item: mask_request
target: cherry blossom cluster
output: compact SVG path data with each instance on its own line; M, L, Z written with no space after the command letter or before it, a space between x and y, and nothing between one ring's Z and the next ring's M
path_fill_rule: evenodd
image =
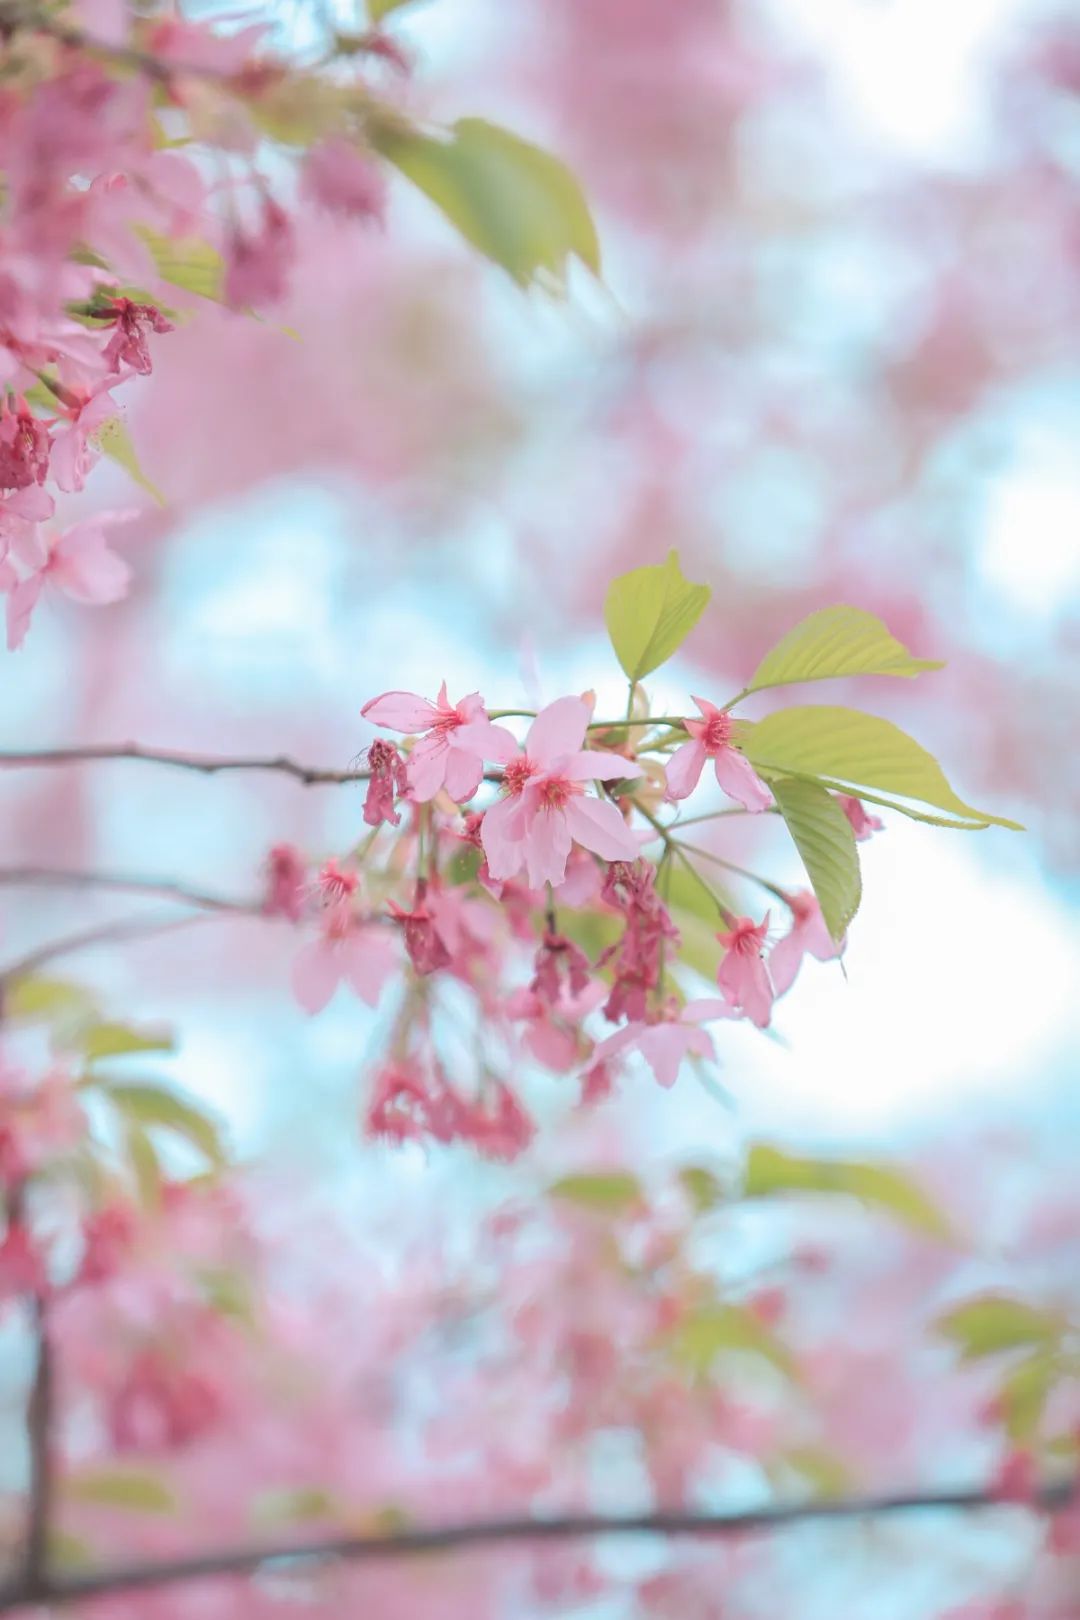
M987 823L956 799L928 755L896 728L852 710L809 708L786 711L807 727L766 745L775 725L745 721L729 703L695 696L693 713L653 717L640 683L634 680L623 720L597 719L592 693L561 696L538 711L489 710L478 692L451 703L445 682L436 698L388 690L365 703L361 716L382 732L366 750L365 834L351 851L314 868L290 845L271 852L265 909L294 921L306 935L293 967L294 995L309 1014L321 1012L342 984L373 1009L397 994L392 1028L365 1105L368 1131L391 1140L471 1141L485 1153L509 1158L527 1144L535 1131L518 1078L532 1067L576 1079L583 1102L609 1096L640 1055L662 1086L672 1086L683 1064L714 1061L714 1024L743 1019L764 1030L807 959L839 960L860 891L856 845L882 827L854 789L877 782L883 737L927 772L925 790L910 776L900 799L871 796L915 815L910 796L964 812L967 826ZM931 665L912 658L871 615L840 607L810 616L764 661L757 688L859 671L909 675ZM787 887L739 867L713 841L706 848L683 837L698 822L707 841L737 816L784 820L808 869L812 885ZM469 1031L476 1062L451 1066L444 1054L447 1020ZM728 895L731 880L767 891L768 909L742 910ZM709 965L682 949L686 925L711 936ZM865 770L846 741L852 722L871 737ZM660 591L676 563L637 571ZM818 768L808 772L807 740L816 741ZM688 817L693 802L715 807Z

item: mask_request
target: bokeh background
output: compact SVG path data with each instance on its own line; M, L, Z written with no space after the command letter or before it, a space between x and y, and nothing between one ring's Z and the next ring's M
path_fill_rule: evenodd
M286 1177L299 1208L340 1210L382 1232L387 1207L414 1237L435 1211L462 1230L500 1199L579 1165L724 1160L747 1133L906 1156L992 1180L991 1143L1031 1185L1067 1179L1080 1143L1080 888L1080 21L1073 7L1013 0L601 0L429 0L395 16L394 29L416 61L409 104L434 117L486 114L559 151L582 179L602 231L604 284L574 278L565 304L523 294L464 248L426 202L395 189L385 234L312 218L289 304L260 323L210 308L155 349L155 371L128 409L142 464L169 499L133 532L134 593L101 612L50 605L0 677L0 733L6 747L126 741L216 753L280 753L343 769L370 740L359 707L384 688L481 690L499 708L595 686L602 710L621 701L622 680L601 627L602 594L614 574L679 548L686 574L713 585L713 606L678 658L649 682L658 712L678 712L689 690L722 696L798 616L835 600L869 607L919 654L948 658L945 673L856 693L939 753L962 794L1028 824L1027 835L947 833L894 818L864 851L866 895L842 973L810 962L767 1039L746 1028L722 1032L720 1092L686 1073L668 1095L644 1072L596 1116L550 1078L529 1095L546 1121L540 1144L510 1171L453 1151L389 1150L361 1142L357 1108L380 1021L344 994L312 1021L290 999L290 931L258 920L213 922L136 948L101 948L63 965L124 1015L176 1026L179 1052L155 1066L216 1107L241 1155ZM2 773L3 861L123 871L250 897L269 846L290 839L317 857L346 848L360 830L360 792L253 776L200 779L136 764ZM123 898L9 889L0 896L4 956L141 905ZM794 880L798 865L770 835L743 831L726 848ZM131 504L123 473L102 469L91 488L102 505Z

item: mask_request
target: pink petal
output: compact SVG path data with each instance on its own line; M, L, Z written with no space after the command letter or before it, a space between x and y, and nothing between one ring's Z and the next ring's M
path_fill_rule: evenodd
M104 537L91 527L81 525L63 535L54 550L50 573L56 584L73 599L91 604L104 605L121 600L127 593L132 575L131 567L120 557L109 549Z
M434 798L443 785L450 756L446 740L441 733L433 732L422 740L411 752L407 766L407 776L413 797L420 802L426 802Z
M339 946L344 974L350 986L358 996L370 1006L376 1006L384 985L396 973L397 957L393 942L385 931L373 926L354 929Z
M631 1022L597 1044L592 1055L592 1062L603 1062L638 1044L642 1035L649 1027L641 1022Z
M639 843L624 821L620 812L613 803L585 796L570 798L565 808L564 814L571 834L579 844L606 860L635 860L639 852Z
M776 996L784 994L795 981L805 953L805 945L802 930L797 926L774 946L769 955L769 971Z
M718 998L699 998L687 1002L683 1008L681 1017L684 1022L697 1023L705 1022L715 1019L730 1019L736 1016L735 1012L730 1003Z
M564 756L576 752L582 748L591 711L588 705L579 697L568 696L555 701L541 710L532 724L527 735L525 750L529 758L543 765L547 765Z
M32 484L7 496L0 505L0 514L9 513L30 522L38 522L46 520L52 516L55 509L55 501L40 485Z
M452 799L459 804L467 802L475 795L483 775L483 761L474 754L457 750L452 745L447 748L446 763L445 788Z
M715 717L723 712L716 705L705 699L692 695L692 700L697 707L704 720L707 721Z
M524 811L521 799L504 798L494 805L485 813L481 826L481 840L491 878L500 881L515 877L524 862L523 840L525 832Z
M301 1007L311 1016L320 1012L331 1000L339 982L341 966L335 947L321 937L302 947L293 961L291 979L293 992Z
M711 1039L706 1031L670 1023L650 1026L641 1039L639 1045L659 1084L669 1089L677 1078L682 1061L689 1051L707 1057L714 1057L715 1053Z
M717 781L725 793L749 811L758 812L768 809L773 804L773 797L768 787L757 775L750 763L737 749L729 746L720 750L715 759L715 770Z
M377 726L407 733L414 733L430 729L439 717L437 709L427 700L415 694L399 691L390 691L368 701L361 709L361 716Z
M8 597L6 616L8 650L15 650L21 646L30 625L32 614L41 592L44 576L37 572L15 586Z
M482 717L462 724L448 734L448 740L451 747L474 754L477 758L505 764L519 755L518 744L508 729L494 724Z
M546 882L557 886L563 881L567 860L573 845L566 810L543 807L530 816L524 845L530 886L539 890Z
M666 796L668 800L674 802L688 797L696 787L708 756L703 743L691 739L679 747L665 765L667 787Z
M607 780L617 778L635 778L642 775L641 767L635 762L628 760L620 755L604 751L583 750L571 754L559 761L559 774L573 780Z

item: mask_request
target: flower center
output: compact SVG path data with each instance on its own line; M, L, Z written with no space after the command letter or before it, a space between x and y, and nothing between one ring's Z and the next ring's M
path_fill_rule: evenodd
M563 809L570 798L583 792L583 785L561 776L550 776L540 786L540 796L542 804L549 809Z
M508 795L515 797L521 795L527 781L536 773L537 767L527 756L522 755L512 760L505 766L503 776L503 786Z
M731 716L726 712L720 712L710 717L705 724L700 736L701 741L710 753L718 752L730 743L732 728Z

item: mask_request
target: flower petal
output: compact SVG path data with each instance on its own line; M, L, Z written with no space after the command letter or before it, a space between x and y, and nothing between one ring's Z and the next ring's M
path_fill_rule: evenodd
M696 787L708 756L705 747L700 741L690 740L680 746L666 763L665 770L667 785L666 798L672 802L687 798Z
M585 796L570 798L563 812L570 832L578 843L606 860L635 861L639 852L639 842L626 824L618 808L609 802Z
M527 735L525 750L529 758L543 765L549 764L561 757L578 751L582 746L591 712L589 707L581 697L568 696L556 700L542 709L533 722Z
M572 780L608 780L616 778L636 778L643 774L639 764L611 751L582 750L572 753L558 762L558 773Z
M715 757L715 770L717 781L725 793L748 810L754 812L764 811L773 805L773 797L768 787L757 775L749 761L737 749L729 746L720 750Z
M379 727L413 733L428 730L439 717L437 708L427 700L415 694L395 690L383 694L365 703L361 710L361 716Z

